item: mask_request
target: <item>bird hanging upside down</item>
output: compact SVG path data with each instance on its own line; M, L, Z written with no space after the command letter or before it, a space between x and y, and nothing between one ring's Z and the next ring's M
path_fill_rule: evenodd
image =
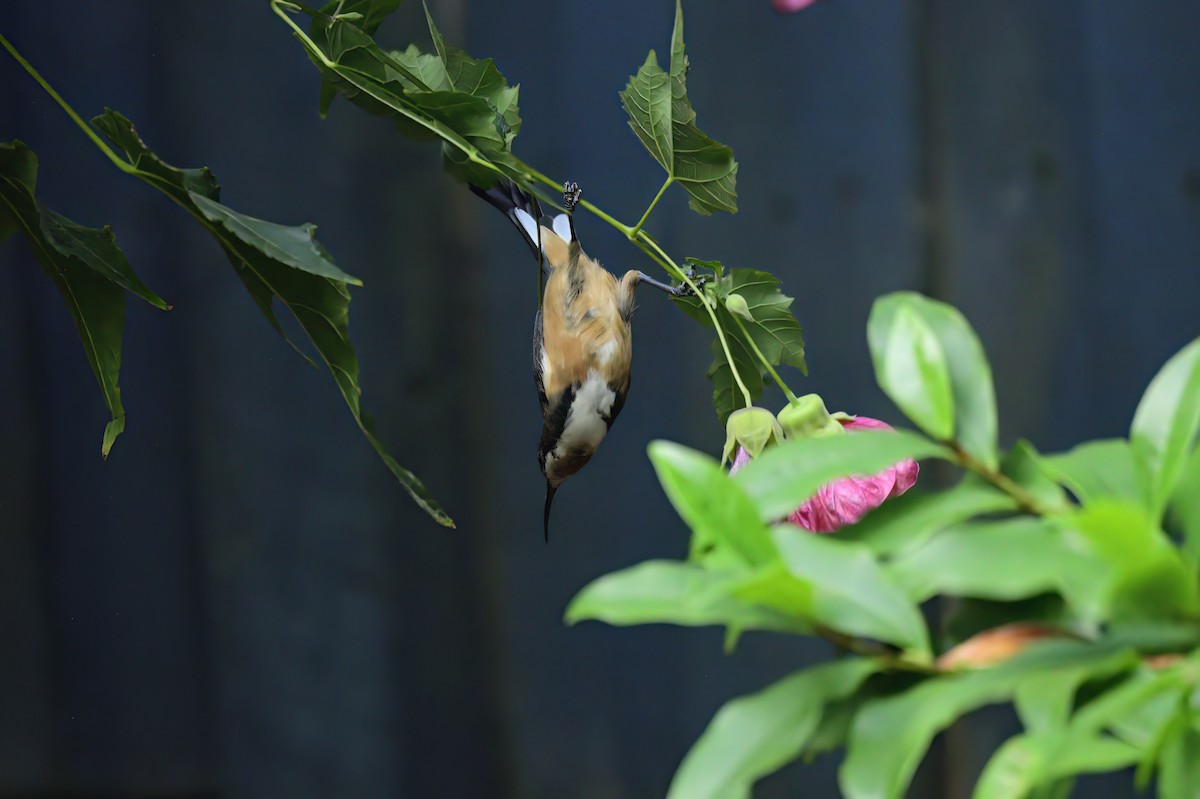
M644 282L676 297L688 293L687 286L674 288L633 269L618 279L582 251L575 234L573 211L581 193L575 182L564 185L564 205L567 212L543 223L537 199L510 181L503 181L488 190L471 189L509 217L541 261L544 281L541 304L534 321L533 372L543 415L543 426L537 456L547 484L544 511L544 533L547 541L552 498L563 481L580 471L594 454L623 407L629 389L632 361L631 319L637 285Z

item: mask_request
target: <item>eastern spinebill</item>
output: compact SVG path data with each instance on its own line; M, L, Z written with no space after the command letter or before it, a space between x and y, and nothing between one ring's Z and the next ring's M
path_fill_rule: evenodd
M537 199L509 180L485 190L472 186L472 190L508 216L541 262L543 287L540 308L535 315L533 341L533 374L544 418L537 459L546 480L543 532L547 541L552 500L561 483L581 470L592 457L623 407L630 384L632 357L631 320L637 286L643 282L676 297L687 294L687 286L674 288L633 269L619 279L582 251L575 232L573 212L581 193L575 182L564 185L564 213L543 220Z

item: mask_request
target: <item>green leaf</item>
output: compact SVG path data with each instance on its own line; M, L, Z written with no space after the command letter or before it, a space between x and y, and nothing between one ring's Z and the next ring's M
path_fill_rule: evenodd
M328 21L325 15L332 15L339 12L343 22L354 24L368 36L372 36L386 17L400 7L402 0L332 0L320 8L320 14L314 17L310 27L310 35L318 36ZM319 110L322 119L326 116L329 107L337 93L336 85L327 80L322 80ZM346 14L361 14L361 20L346 19Z
M319 8L320 15L331 16L336 13L342 19L353 23L368 35L373 35L385 19L400 7L402 0L331 0ZM313 24L320 24L324 21L322 16L316 16ZM361 19L346 19L352 14L361 14Z
M959 672L927 680L901 694L868 702L857 714L850 734L847 757L839 772L839 782L844 795L850 799L903 796L916 769L935 735L961 716L977 708L1009 699L1023 681L1032 675L1075 669L1084 663L1109 659L1118 647L1065 640L1055 640L1035 644L1018 656L993 668Z
M1200 602L1194 577L1188 572L1177 550L1141 506L1104 500L1085 507L1062 521L1073 536L1067 542L1090 554L1109 565L1107 579L1090 581L1090 587L1097 593L1105 618L1148 618L1191 617L1200 612Z
M1160 796L1166 799L1183 799L1194 796L1197 786L1200 786L1200 732L1191 719L1185 719L1185 723L1175 725L1171 735L1164 743L1159 760L1160 767L1158 787Z
M769 273L751 269L733 269L726 272L719 262L687 258L688 262L696 266L713 270L714 276L705 288L716 305L716 315L729 345L738 373L746 384L753 402L762 397L764 368L753 352L752 342L772 365L787 364L807 373L802 329L790 309L794 299L779 292L779 280ZM713 340L714 361L706 374L714 383L713 404L723 425L734 410L744 407L744 399L735 382L719 341ZM712 320L696 296L675 298L676 304L687 314L708 328L712 328ZM736 316L728 309L732 298L736 308L744 304L748 317Z
M492 59L475 60L462 51L446 45L426 6L425 11L428 27L438 55L443 67L444 83L441 79L433 88L440 89L447 88L459 94L466 94L485 100L494 111L499 114L503 123L500 127L506 145L510 146L519 131L521 124L518 107L519 86L509 87L507 81L496 67Z
M996 450L997 420L992 374L986 356L975 332L959 311L951 306L911 292L897 292L878 299L872 309L868 327L868 336L878 379L886 392L890 390L882 383L880 363L889 346L889 336L899 309L906 308L921 318L938 342L948 375L955 418L953 435L965 450L987 466L995 468L997 464ZM898 400L896 405L905 408Z
M1153 515L1157 518L1171 495L1200 428L1200 338L1196 338L1169 360L1150 383L1139 404L1132 423L1130 438L1138 469L1139 484Z
M770 522L785 517L814 495L820 487L835 479L849 475L877 473L907 458L947 457L945 449L918 434L907 431L866 430L847 435L789 441L768 449L733 476L733 480L743 488L757 507L760 519Z
M144 284L132 269L120 248L116 244L114 235L108 226L98 229L83 227L60 215L38 202L35 197L38 162L36 155L20 141L0 144L0 189L3 193L4 203L14 223L33 239L35 234L52 248L54 254L73 259L102 277L162 310L169 310L171 306Z
M1136 748L1107 736L1068 739L1048 734L1026 734L1016 736L1005 743L989 761L972 795L974 799L1014 799L1030 795L1038 786L1062 777L1088 773L1103 773L1121 769L1137 763L1140 753Z
M668 441L654 441L647 449L660 481L676 510L693 531L694 541L693 551L706 551L715 547L719 552L733 554L737 564L748 567L760 566L774 560L775 552L766 525L760 521L753 505L718 462L701 452Z
M986 765L972 793L972 799L1020 799L1029 795L1037 785L1035 775L1045 768L1044 744L1040 736L1021 734L1009 739L995 752Z
M985 670L929 680L898 696L870 702L860 710L852 726L845 759L839 772L839 783L844 796L853 799L903 796L915 770L936 733L967 712L981 706L1002 701L1011 694L1014 680L1007 672Z
M39 206L42 213L41 225L44 235L60 253L72 256L102 277L162 310L170 310L171 306L145 285L133 271L123 253L116 244L115 236L107 225L98 230L81 226L43 206Z
M911 600L922 602L938 594L998 600L1024 599L1048 591L1060 591L1076 582L1103 579L1108 571L1101 562L1076 550L1051 521L1035 517L1021 517L1001 521L965 523L952 526L935 535L923 546L900 555L888 566L888 572Z
M1064 729L1067 724L1077 692L1084 683L1092 680L1106 678L1135 667L1139 661L1136 653L1129 649L1121 649L1071 667L1030 675L1017 686L1015 693L1015 706L1023 724L1029 732L1038 733Z
M125 416L119 383L119 376L124 319L124 288L162 310L170 307L136 276L108 226L98 229L81 226L42 205L35 197L38 162L36 155L20 141L0 144L0 209L26 236L41 268L56 285L75 324L89 364L100 387L111 416L102 436L102 457L107 457L116 439L124 429Z
M745 602L766 607L788 615L807 619L813 616L814 589L811 583L797 578L790 573L782 561L777 560L758 569L747 577L732 586L731 595Z
M375 434L373 420L362 410L357 358L349 337L349 291L344 283L357 281L337 268L323 247L312 237L313 225L288 228L243 215L219 203L219 185L207 169L180 170L159 159L138 136L130 120L107 108L105 112L92 123L122 151L140 178L169 196L192 214L217 241L255 301L273 327L282 332L270 306L275 298L291 311L321 356L365 438L417 504L438 522L448 527L454 524L417 477L399 464L388 452Z
M749 797L754 782L798 757L817 727L826 704L850 696L878 666L874 661L856 658L831 663L793 674L756 693L730 701L719 710L703 734L685 757L670 786L667 796L682 799L701 799L705 797Z
M754 629L798 633L808 632L809 628L803 621L737 600L730 595L733 582L729 575L711 572L697 565L670 561L647 561L633 567L600 577L584 588L572 601L566 610L565 619L569 625L585 620L596 620L619 626L655 623L666 623L689 626L725 625L739 629Z
M388 53L381 49L364 29L352 21L317 17L306 36L297 26L292 29L327 83L352 102L371 113L390 118L404 135L417 140L442 139L445 170L458 178L486 188L503 175L520 180L530 170L511 154L511 144L520 127L516 87L509 87L491 60L476 61L458 50L448 47L429 17L430 30L437 54L425 54L412 45L404 52Z
M1122 682L1086 704L1074 714L1067 729L1070 734L1076 736L1092 735L1111 728L1122 719L1165 693L1176 693L1187 685L1187 680L1178 668L1171 667L1155 671L1141 667Z
M782 525L771 531L774 542L787 569L795 577L813 585L812 618L833 629L854 635L870 637L914 650L917 657L928 657L930 648L926 627L918 608L905 597L880 566L868 548L860 544L839 541L836 537L816 535L788 525Z
M956 485L945 490L932 492L912 490L901 496L889 500L858 523L839 532L839 538L863 542L878 555L893 555L919 546L935 533L951 525L980 515L1017 510L1017 505L1013 499L973 475L968 475Z
M316 226L311 224L292 227L258 219L238 213L220 203L190 191L188 195L205 219L222 227L246 244L278 264L343 283L361 286L361 281L338 268L315 239Z
M907 304L900 304L890 316L890 323L885 332L871 336L871 348L877 382L899 408L919 427L937 440L950 440L954 433L954 407L948 367L944 353L932 329L916 311ZM873 321L869 325L869 331L881 326ZM873 309L872 320L877 316Z
M1200 562L1200 446L1193 451L1176 487L1170 508L1170 520L1175 523L1182 534L1184 558L1190 572L1195 573Z
M1116 499L1140 502L1141 496L1137 487L1137 479L1133 454L1128 442L1122 439L1109 439L1084 443L1065 453L1042 456L1040 462L1049 476L1066 487L1084 504L1106 499Z
M1108 624L1105 641L1146 652L1179 652L1200 648L1200 629L1194 621L1178 621L1152 618L1148 619L1118 620Z
M645 62L619 95L628 116L630 127L649 152L663 167L671 179L684 187L690 195L689 207L703 215L718 211L736 212L736 175L738 166L730 149L699 130L695 123L696 114L687 96L686 83L688 60L684 50L682 8L677 0L669 75L659 66L655 52L651 50Z
M731 270L719 279L718 295L727 299L733 296L742 296L751 318L745 327L754 343L772 365L786 364L807 372L804 343L801 327L790 309L795 300L779 291L780 281L768 272L739 268ZM737 337L742 338L740 329L731 326L724 329L735 329Z

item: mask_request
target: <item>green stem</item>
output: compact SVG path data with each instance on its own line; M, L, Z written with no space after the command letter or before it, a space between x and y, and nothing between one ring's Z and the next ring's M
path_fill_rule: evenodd
M735 382L743 396L745 407L753 407L753 399L736 366L724 332L711 300L705 295L688 275L674 263L657 242L644 231L640 231L631 239L646 252L648 246L657 253L667 271L687 285L698 299L710 317L721 347Z
M961 467L978 475L988 482L1014 499L1021 510L1032 515L1044 516L1065 512L1069 509L1065 505L1046 506L1023 487L1001 472L986 465L964 449L959 442L951 440L943 442L953 453L955 462Z
M15 48L4 36L0 34L0 43L4 48L43 89L66 113L75 123L93 142L120 170L129 174L135 174L139 171L127 161L116 154L74 110Z
M631 233L627 234L632 237L638 234L665 192L674 181L673 177L668 176L640 219L634 226Z
M749 344L754 353L785 395L789 403L797 402L797 398L787 385L782 379L745 328L741 318L731 312L731 315L744 338Z
M604 221L627 237L631 236L632 228L620 222L589 201L581 198L578 205L591 213L598 218ZM563 188L563 183L558 182L526 164L527 169L526 173L529 178L561 192Z
M895 654L881 644L862 640L820 624L815 624L813 628L814 632L841 650L865 657L875 658L885 664L886 668L928 675L940 674L941 670L933 665L910 660Z

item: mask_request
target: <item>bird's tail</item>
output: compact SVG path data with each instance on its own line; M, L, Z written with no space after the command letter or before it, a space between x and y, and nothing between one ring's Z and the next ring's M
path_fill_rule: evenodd
M539 222L541 218L541 210L537 198L521 189L515 182L506 179L498 182L489 189L482 189L473 185L469 186L473 192L503 213L511 220L536 256L541 252L541 247Z
M546 230L562 240L564 247L576 240L573 223L569 214L560 214L543 218L541 208L536 197L526 192L513 181L504 178L489 189L481 189L473 185L469 188L477 195L508 216L536 255L552 243L543 240Z

